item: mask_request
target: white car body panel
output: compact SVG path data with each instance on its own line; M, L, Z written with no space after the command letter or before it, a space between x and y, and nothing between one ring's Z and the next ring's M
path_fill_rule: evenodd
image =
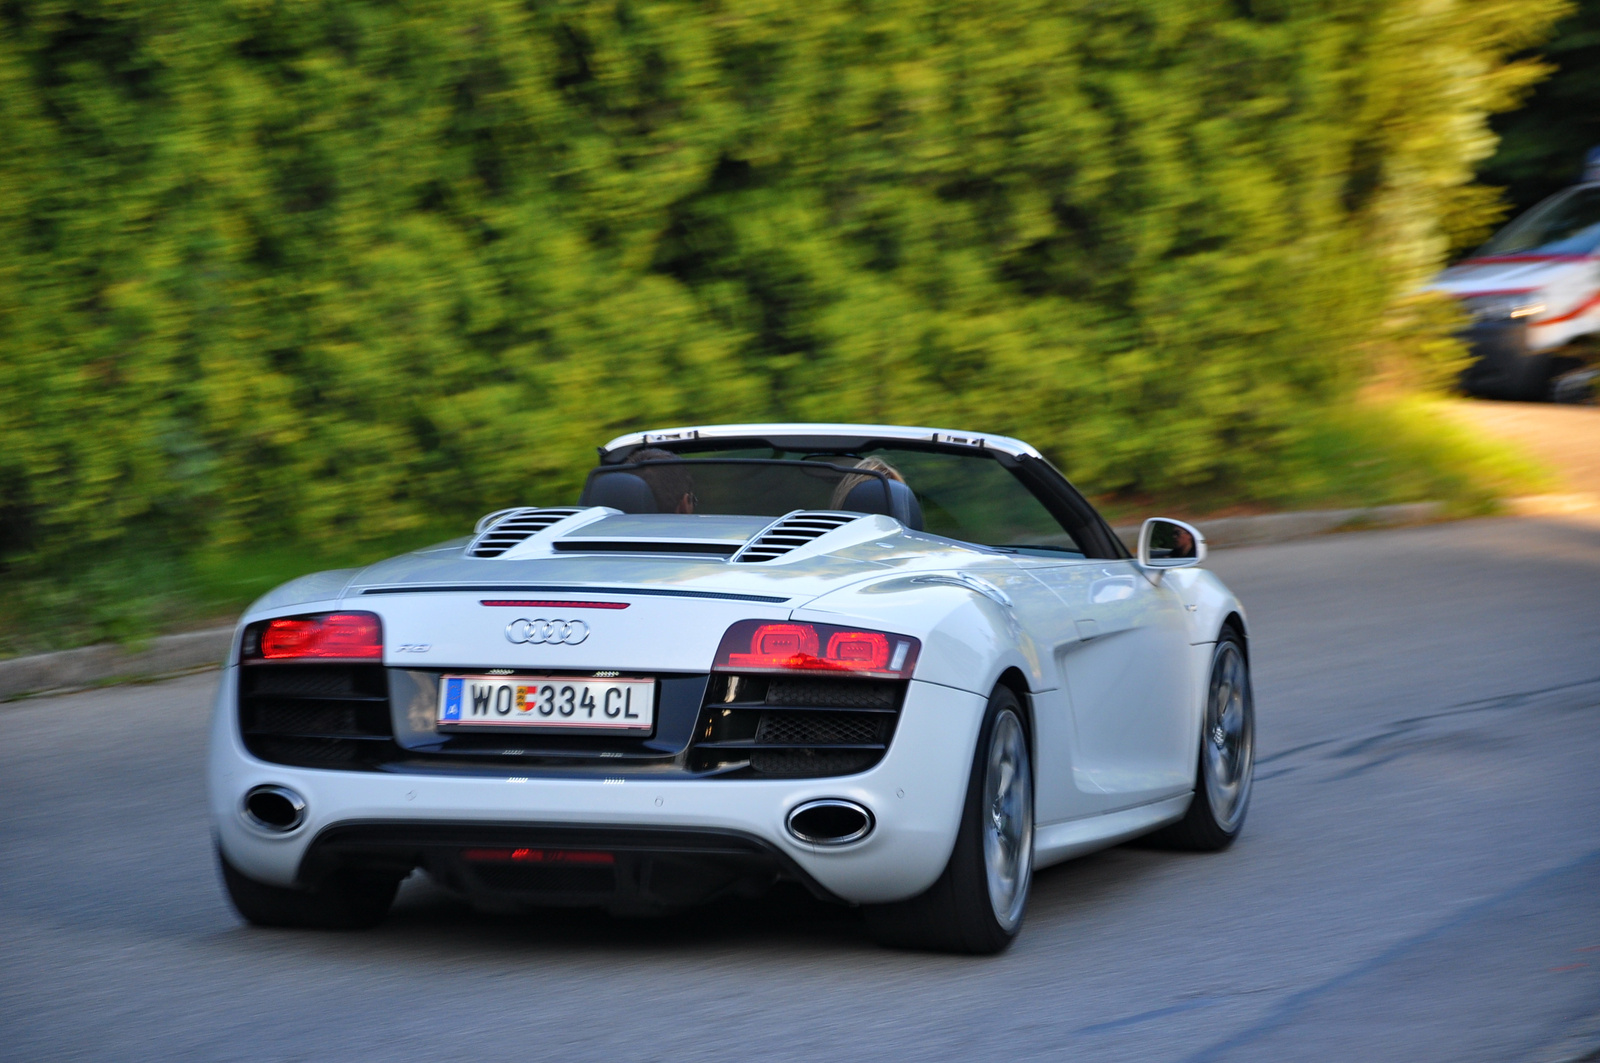
M726 629L740 620L768 620L856 626L916 637L922 646L888 749L874 766L855 774L809 778L566 776L518 768L472 773L296 767L257 759L240 734L239 663L224 669L215 705L209 766L210 808L221 849L238 869L266 884L293 886L310 843L324 827L358 821L518 822L718 830L754 837L785 854L831 895L852 903L886 902L916 895L939 877L954 844L987 698L1004 676L1018 677L1030 711L1036 780L1037 864L1045 864L1120 841L1183 816L1192 789L1211 648L1225 622L1244 611L1217 577L1199 568L1167 570L1157 580L1126 558L1066 560L1001 552L907 529L889 516L863 516L773 561L755 563L643 553L562 553L555 544L580 536L630 532L642 542L672 537L735 542L771 519L658 516L653 522L592 506L534 535L497 558L467 557L465 538L369 566L303 577L264 596L241 617L232 662L246 625L277 617L360 609L382 619L385 667L420 671L624 669L641 673L706 674ZM1020 457L1038 457L1031 446L1002 437L875 425L706 426L624 436L607 448L659 442L662 436L850 435L927 440L938 435ZM505 635L509 620L543 614L483 601L524 598L626 603L626 608L582 614L591 629L580 645L513 644ZM832 849L803 843L784 829L788 811L814 798L845 798L869 808L877 825L864 840ZM286 834L271 835L246 822L240 803L252 786L287 786L305 797L307 822Z
M1441 273L1428 287L1464 299L1501 295L1519 296L1542 308L1526 318L1528 348L1531 352L1557 349L1580 337L1600 332L1600 260L1593 256L1509 256L1467 260Z

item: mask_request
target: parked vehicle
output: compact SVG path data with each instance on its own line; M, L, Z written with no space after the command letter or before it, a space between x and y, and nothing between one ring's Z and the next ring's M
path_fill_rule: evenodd
M1533 400L1548 398L1556 353L1579 339L1600 333L1600 158L1592 151L1585 181L1552 196L1508 224L1469 258L1442 272L1430 286L1460 298L1474 318L1466 337L1476 357L1462 383L1470 393L1497 398Z

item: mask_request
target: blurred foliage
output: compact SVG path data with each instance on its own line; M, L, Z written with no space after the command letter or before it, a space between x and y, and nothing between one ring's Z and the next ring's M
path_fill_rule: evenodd
M1566 10L1561 0L1016 0L1002 2L699 0L3 0L0 15L0 552L16 573L71 569L87 547L240 556L274 543L319 556L460 521L503 504L569 501L598 441L648 425L773 418L936 423L1012 433L1038 443L1094 495L1243 499L1300 498L1323 474L1298 461L1377 373L1433 380L1458 352L1444 314L1415 314L1404 297L1491 204L1463 189L1493 145L1487 115L1512 104L1544 68L1516 60Z
M1578 179L1586 151L1600 145L1600 0L1580 0L1571 14L1556 25L1550 41L1539 49L1546 61L1556 67L1552 75L1536 88L1523 107L1494 119L1492 126L1501 139L1497 152L1481 169L1482 180L1503 187L1515 211L1520 212Z

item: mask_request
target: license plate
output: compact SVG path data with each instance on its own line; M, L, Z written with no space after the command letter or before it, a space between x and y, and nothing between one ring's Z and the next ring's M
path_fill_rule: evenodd
M514 676L448 675L441 677L438 722L442 728L521 728L525 729L648 732L653 729L655 684L654 678L624 678L588 679L564 676Z

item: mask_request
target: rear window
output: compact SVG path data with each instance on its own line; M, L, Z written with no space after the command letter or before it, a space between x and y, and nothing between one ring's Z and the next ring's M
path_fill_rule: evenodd
M643 465L659 511L777 515L796 509L842 509L841 500L861 480L899 479L908 486L920 505L922 530L960 541L1051 557L1084 557L1083 546L1009 469L987 454L964 455L897 447L878 447L844 453L794 452L763 447L696 450L678 449L678 461L654 474Z

